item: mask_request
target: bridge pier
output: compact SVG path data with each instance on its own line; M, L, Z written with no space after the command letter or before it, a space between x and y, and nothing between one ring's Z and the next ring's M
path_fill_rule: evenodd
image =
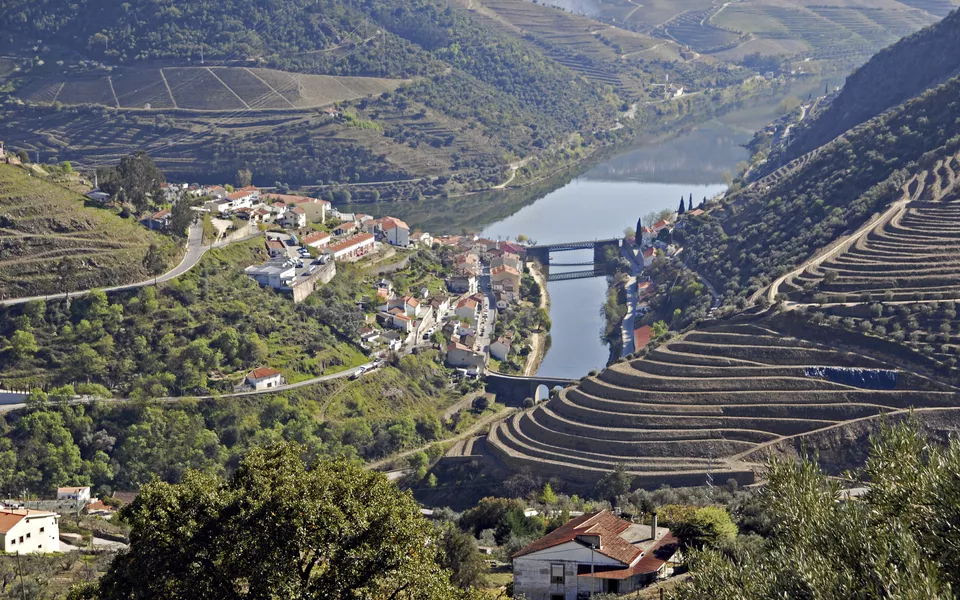
M531 377L505 375L494 372L488 372L485 378L487 392L495 394L497 402L510 406L521 406L525 398L533 398L546 401L550 390L557 386L565 387L571 384L576 380L562 378L540 377L535 376ZM537 391L541 384L547 387L547 397L538 398Z

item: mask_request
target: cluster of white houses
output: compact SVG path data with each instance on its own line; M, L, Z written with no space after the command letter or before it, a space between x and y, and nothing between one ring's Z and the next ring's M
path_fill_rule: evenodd
M7 506L0 504L0 553L35 554L61 552L58 510L74 512L79 508L89 514L109 517L116 510L91 495L91 488L87 486L59 487L55 500L31 501L30 505L42 506L38 509L25 508L21 505Z

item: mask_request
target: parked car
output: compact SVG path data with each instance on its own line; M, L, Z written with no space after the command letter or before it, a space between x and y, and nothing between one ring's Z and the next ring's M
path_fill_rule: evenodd
M367 368L366 366L360 366L350 377L351 380L356 380L366 372Z

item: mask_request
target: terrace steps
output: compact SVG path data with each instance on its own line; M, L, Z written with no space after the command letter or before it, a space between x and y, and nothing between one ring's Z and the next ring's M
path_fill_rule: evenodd
M625 464L640 486L705 476L708 472L728 471L741 481L749 481L748 466L734 459L763 444L910 407L951 407L960 405L957 391L867 355L842 351L812 340L799 338L758 323L733 323L695 330L660 346L643 359L618 363L561 391L557 396L490 429L485 448L512 468L527 468L565 478L594 481L617 464Z

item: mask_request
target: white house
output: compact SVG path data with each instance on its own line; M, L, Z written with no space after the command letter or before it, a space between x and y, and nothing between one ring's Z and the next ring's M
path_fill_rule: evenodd
M299 206L296 206L284 212L281 218L282 226L292 229L300 229L306 227L307 221L305 210Z
M473 323L476 319L479 308L479 303L474 297L467 297L459 301L456 306L455 311L456 316Z
M465 269L460 269L451 276L447 281L447 286L450 291L456 293L468 293L470 294L478 292L478 284L477 277L472 273Z
M84 486L79 487L59 487L57 490L57 500L66 500L85 505L89 503L91 498L91 491L90 487Z
M448 365L456 367L474 367L478 369L482 369L486 361L485 355L457 342L451 342L447 347L447 352L446 361Z
M652 246L643 250L642 255L643 263L644 267L649 267L652 263L655 257L655 250Z
M349 238L328 245L325 252L333 256L334 260L347 260L367 254L374 249L375 245L374 236L368 233L361 233Z
M405 315L412 318L417 318L423 315L427 311L427 307L419 300L410 296L403 296L389 299L386 305L386 309L390 311L395 308L401 308Z
M381 339L386 343L388 350L398 351L402 346L402 338L400 334L395 331L389 331L382 334Z
M404 247L408 246L410 242L410 229L408 225L401 220L394 217L386 217L381 220L381 226L385 234L387 242L392 245Z
M283 384L284 380L280 371L269 367L260 367L248 373L245 379L246 384L257 390L269 389L277 387Z
M51 553L60 551L59 532L59 515L53 512L19 509L20 510L2 509L0 513L0 552L25 554L32 553Z
M296 268L285 261L275 260L262 265L256 265L247 267L244 272L255 280L262 286L277 289L289 287L296 277Z
M489 351L490 355L499 360L506 360L511 348L512 336L501 336L491 343L489 347Z
M667 529L657 528L655 518L652 526L632 523L603 510L576 517L513 555L514 595L523 595L530 600L574 600L595 593L625 594L630 593L668 574L677 555L678 541Z
M326 246L330 242L331 238L330 234L318 231L305 235L302 241L304 245L320 249Z

